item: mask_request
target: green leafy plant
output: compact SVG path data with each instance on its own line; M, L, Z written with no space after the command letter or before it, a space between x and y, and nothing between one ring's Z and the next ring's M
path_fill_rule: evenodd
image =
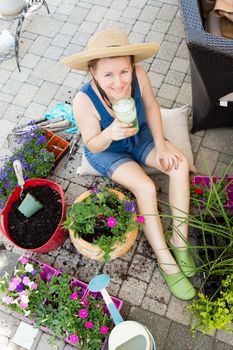
M208 333L213 334L216 329L223 330L228 332L232 332L233 312L233 274L227 276L222 282L222 287L220 291L220 296L214 300L212 300L202 293L199 293L196 299L193 300L192 303L187 306L187 310L192 314L191 328L194 335L198 331L196 330L201 330L204 334Z
M84 201L73 204L67 214L67 218L64 224L64 228L73 230L75 235L84 239L92 243L97 244L104 253L104 260L107 261L112 250L114 243L118 242L122 243L125 239L125 234L144 222L144 216L137 216L137 211L135 202L125 197L122 201L117 195L117 194L105 188L100 189L96 188L90 189L90 195Z
M51 340L53 344L56 337L63 338L82 349L99 350L103 344L104 339L109 333L111 324L111 320L103 300L90 294L85 297L82 285L67 274L59 274L52 272L46 264L41 266L24 256L21 256L13 276L5 275L0 280L0 288L4 295L1 299L3 304L18 313L28 317L37 327L46 326L53 334Z
M24 133L21 138L17 141L17 145L14 149L11 156L6 156L4 160L4 164L0 170L0 210L4 207L5 203L17 184L17 179L13 167L13 162L17 159L21 161L23 167L24 175L24 179L39 178L48 176L52 169L54 165L54 154L46 150L47 141L44 130L40 128L33 124L30 131Z

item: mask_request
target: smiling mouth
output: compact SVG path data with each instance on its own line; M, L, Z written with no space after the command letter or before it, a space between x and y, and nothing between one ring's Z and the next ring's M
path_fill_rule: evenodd
M123 92L123 88L121 89L113 89L114 92L119 93Z

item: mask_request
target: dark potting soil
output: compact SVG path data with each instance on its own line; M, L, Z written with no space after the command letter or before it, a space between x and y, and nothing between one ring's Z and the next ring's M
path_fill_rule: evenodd
M47 184L43 186L29 187L23 191L22 199L19 198L16 202L13 203L8 217L8 230L12 238L20 247L32 249L37 248L47 243L54 233L60 221L62 212L62 207L60 194L56 191L51 189ZM27 218L17 209L28 192L34 197L42 203L43 207L29 218Z
M113 237L114 234L112 233L110 228L106 227L106 218L105 220L99 219L97 219L95 229L93 234L90 234L90 233L85 236L85 240L90 243L96 243L94 242L104 234L106 236Z

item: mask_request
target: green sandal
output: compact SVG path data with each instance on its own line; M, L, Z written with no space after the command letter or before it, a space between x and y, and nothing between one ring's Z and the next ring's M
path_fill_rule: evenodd
M194 298L196 294L195 288L193 286L189 280L185 276L181 270L180 272L173 274L167 274L161 270L160 265L159 267L160 271L168 287L173 295L177 298L183 300L190 300Z
M184 250L178 248L172 245L169 240L169 242L168 243L170 247L178 265L186 277L194 277L196 273L196 264L194 259L188 248Z

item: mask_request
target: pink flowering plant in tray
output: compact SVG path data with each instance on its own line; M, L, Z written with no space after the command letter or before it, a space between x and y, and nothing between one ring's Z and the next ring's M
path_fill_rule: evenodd
M26 316L32 323L38 327L43 327L48 333L52 334L51 340L53 343L56 337L63 338L74 346L78 346L81 349L98 350L102 347L106 337L109 335L111 324L111 319L102 298L98 298L89 292L86 284L73 278L69 274L62 273L45 264L42 264L32 260L26 256L20 257L20 260L12 277L6 274L0 279L0 288L3 294L1 301L4 305L21 315Z

